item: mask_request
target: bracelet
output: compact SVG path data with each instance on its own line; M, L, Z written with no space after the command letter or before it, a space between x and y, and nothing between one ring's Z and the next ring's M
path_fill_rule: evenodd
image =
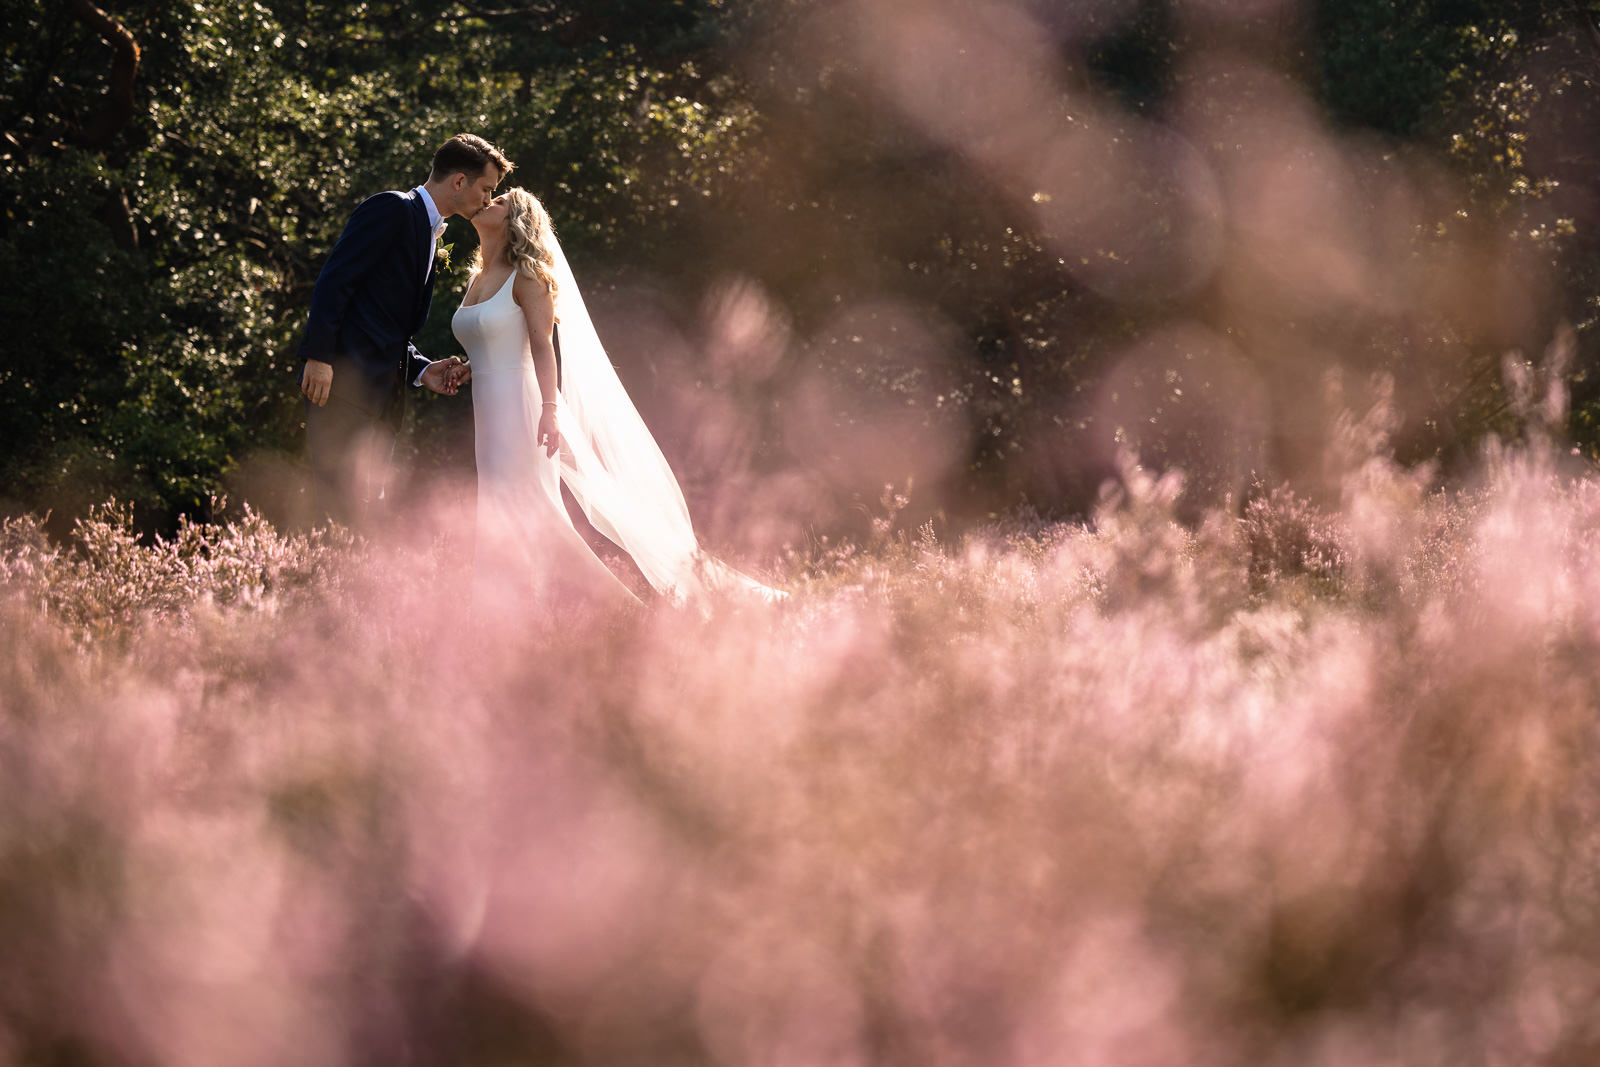
M557 407L557 402L543 402L541 407Z

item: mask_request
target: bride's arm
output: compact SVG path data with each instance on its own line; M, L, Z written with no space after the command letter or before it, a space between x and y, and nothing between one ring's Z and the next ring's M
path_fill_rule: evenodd
M524 276L519 273L513 285L513 297L522 312L527 331L535 373L543 404L536 442L547 448L547 456L554 456L560 446L555 404L557 396L557 374L555 353L551 338L554 326L554 309L552 297L538 279Z

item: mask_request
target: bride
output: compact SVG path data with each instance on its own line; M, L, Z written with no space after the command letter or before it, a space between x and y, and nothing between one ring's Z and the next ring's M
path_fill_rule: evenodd
M470 358L479 500L473 588L479 603L515 610L531 602L542 607L565 597L600 606L636 600L575 529L561 498L564 483L594 527L630 555L652 587L675 601L695 600L715 591L744 591L769 600L783 596L704 553L697 543L681 489L654 440L624 390L596 334L542 203L527 191L513 187L471 218L481 244L467 291L451 327Z

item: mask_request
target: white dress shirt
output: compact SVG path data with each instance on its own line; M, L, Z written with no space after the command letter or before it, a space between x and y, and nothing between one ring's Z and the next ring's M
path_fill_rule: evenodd
M424 186L420 185L413 190L419 195L428 215L431 231L430 244L425 261L425 281L428 272L432 270L435 256L435 246L445 230L446 225L434 201ZM413 382L413 387L420 387L422 383L421 373Z
M425 262L425 280L428 273L432 268L435 255L435 246L445 230L445 223L434 201L424 186L418 185L414 191L418 193L427 212L431 233L429 252Z

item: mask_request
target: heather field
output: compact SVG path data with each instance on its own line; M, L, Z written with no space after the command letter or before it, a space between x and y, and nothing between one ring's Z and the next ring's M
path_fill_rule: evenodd
M1475 479L1450 491L1372 450L1348 449L1340 499L1318 508L1284 488L1194 523L1174 517L1180 479L1128 468L1088 523L1057 524L1022 515L962 534L899 529L892 499L870 544L813 544L766 573L793 594L778 606L723 603L704 613L659 605L608 618L578 611L489 625L466 603L460 529L442 511L382 546L329 532L287 536L251 513L141 546L112 511L80 526L76 545L52 546L32 519L5 525L0 683L0 1064L506 1064L1303 1065L1592 1063L1600 1049L1600 765L1596 710L1600 703L1600 478L1539 436L1485 450Z

